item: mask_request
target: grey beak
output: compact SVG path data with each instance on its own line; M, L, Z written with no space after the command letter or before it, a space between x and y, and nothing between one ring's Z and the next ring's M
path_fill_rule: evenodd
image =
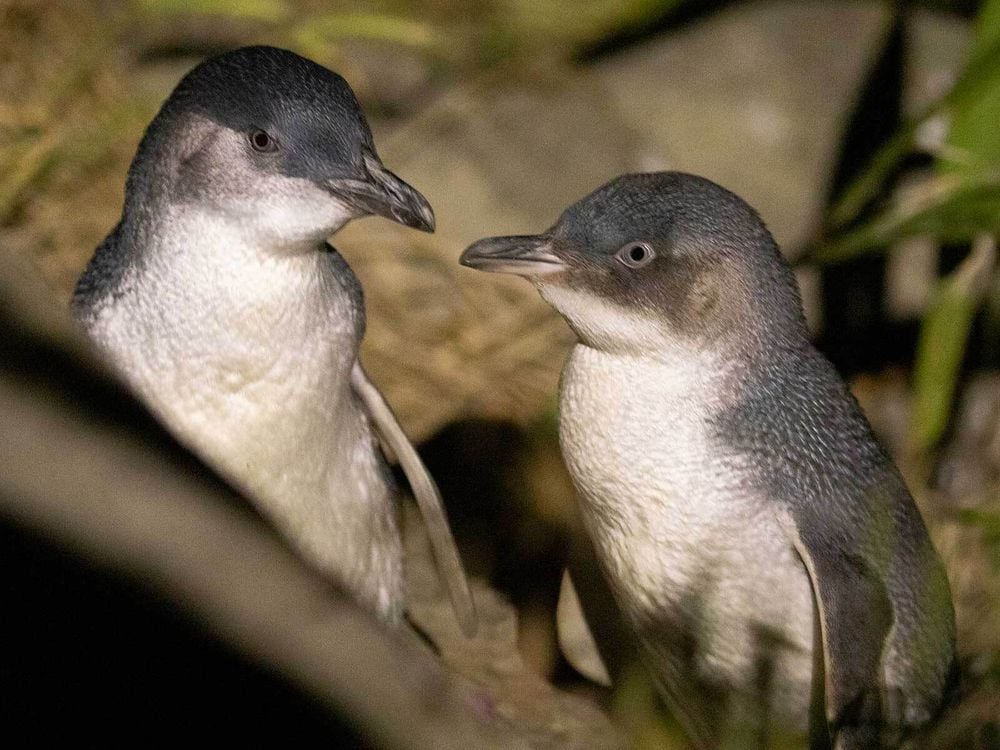
M361 179L340 179L330 181L326 187L357 209L360 215L380 215L404 225L427 232L433 232L435 228L435 217L429 202L416 190L385 167L374 154L367 153L364 157L365 178Z
M492 237L479 240L464 251L459 262L468 267L490 272L507 273L530 277L535 277L561 271L566 267L563 261L553 253L551 238L546 235L527 235L523 236Z

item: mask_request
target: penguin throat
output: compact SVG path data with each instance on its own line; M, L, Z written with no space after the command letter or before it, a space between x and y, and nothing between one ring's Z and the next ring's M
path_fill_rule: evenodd
M364 328L363 302L358 282L342 257L326 245L316 247L314 252L289 254L245 243L245 236L226 225L193 213L159 226L125 273L120 294L97 316L95 331L119 361L125 360L133 374L143 374L152 389L170 379L178 392L190 389L192 398L209 398L213 393L279 386L282 379L300 383L305 399L311 391L345 391Z
M538 283L537 287L541 296L559 312L583 344L594 349L617 355L646 357L655 360L675 360L685 358L697 343L671 328L670 323L653 314L620 306L595 295L560 285Z

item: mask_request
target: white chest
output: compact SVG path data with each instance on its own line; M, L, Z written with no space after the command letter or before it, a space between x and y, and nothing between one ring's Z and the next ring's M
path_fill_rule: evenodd
M339 295L319 252L292 258L254 254L235 243L236 237L214 237L208 229L197 243L186 237L172 237L127 278L124 294L100 310L90 323L90 331L150 403L168 418L173 426L252 490L281 481L283 475L319 468L309 447L317 438L326 438L349 403L348 375L357 352L357 316L345 294Z
M704 380L715 368L695 351L671 364L609 354L578 344L563 371L560 407L560 437L567 464L581 497L583 515L617 598L634 622L645 623L697 616L706 667L733 679L743 679L753 663L753 630L758 624L779 631L806 654L811 644L811 602L807 577L774 516L774 506L752 488L746 463L715 439L711 423L724 384ZM809 664L807 658L795 668L808 685ZM688 609L695 601L697 613Z
M724 471L717 449L710 443L709 405L702 402L696 365L669 367L603 353L581 345L574 349L563 373L560 408L560 437L569 468L583 496L588 527L609 554L609 563L632 585L641 604L656 608L664 606L664 598L693 584L706 563L713 559L731 527L736 527L753 509L750 504L737 499L740 478L736 470Z
M394 505L368 419L349 383L363 325L361 302L342 276L351 270L337 258L315 251L286 257L252 250L206 226L200 234L171 235L141 267L129 271L120 296L96 310L88 322L89 331L134 387L180 438L250 494L316 565L332 573L381 612L399 609L399 550Z

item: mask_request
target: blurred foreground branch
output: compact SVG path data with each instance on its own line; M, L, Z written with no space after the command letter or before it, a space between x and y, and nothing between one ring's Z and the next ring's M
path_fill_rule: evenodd
M616 733L595 705L560 693L524 667L517 655L514 610L483 586L477 591L486 624L476 641L464 641L436 584L430 559L411 530L409 585L416 622L467 678L448 673L410 631L387 632L299 562L253 508L172 439L91 356L49 294L7 256L0 255L0 587L5 593L5 620L12 633L0 646L0 715L10 724L72 727L73 736L130 734L135 728L166 733L254 737L287 726L288 738L306 733L388 747L614 747ZM213 719L213 727L198 727L197 716Z
M22 549L40 543L62 551L80 566L126 580L210 639L225 644L243 659L262 666L293 687L303 708L312 705L382 747L467 747L493 744L489 731L474 721L457 685L411 636L386 632L303 566L247 503L184 450L88 355L71 331L69 320L45 304L46 291L34 288L5 256L0 275L0 522ZM2 660L5 725L14 720L17 705L71 717L97 711L105 716L88 719L109 729L130 725L126 707L104 704L101 674L78 674L76 663L56 664L49 684L28 669L45 673L46 631L24 632L29 642L6 642ZM18 559L8 543L4 555L14 557L3 573L9 590L28 592L27 601L5 601L8 625L34 621L32 585L43 589L58 583L47 579L19 582ZM114 644L143 639L146 660L156 662L156 650L176 641L159 629L144 633L112 632L103 661L110 666L130 653ZM143 680L128 689L164 701L167 717L173 705L158 683L163 675L140 669ZM191 652L190 685L172 686L180 690L197 690L207 667ZM87 612L72 613L83 639L89 625ZM15 654L15 649L37 653L37 666ZM221 683L216 690L239 690L241 686ZM24 565L23 576L30 576L39 566ZM66 705L55 698L68 693ZM245 716L252 726L260 717Z

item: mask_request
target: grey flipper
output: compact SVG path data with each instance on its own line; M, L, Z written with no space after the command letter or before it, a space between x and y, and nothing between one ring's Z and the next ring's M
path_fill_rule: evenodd
M812 586L820 626L823 655L825 716L830 739L836 749L880 747L881 736L919 725L905 703L937 704L952 645L947 636L950 607L936 597L948 587L915 504L890 459L878 444L852 395L829 363L805 342L786 346L749 379L742 403L720 422L723 439L759 466L759 487L775 505L775 513L804 564ZM904 706L893 705L886 691L887 664L903 671Z
M462 631L468 638L475 634L478 626L476 610L463 566L451 533L440 494L436 485L413 446L403 431L390 407L378 389L369 379L359 363L355 363L351 377L352 386L366 408L381 439L397 458L409 483L425 523L436 563Z
M821 690L814 697L823 700L820 710L827 726L811 726L812 747L824 747L829 739L837 750L857 750L880 747L880 733L884 723L882 700L882 659L893 618L891 604L884 584L863 559L849 556L799 529L795 541L795 547L808 572L816 606L822 658L815 661L821 676Z

